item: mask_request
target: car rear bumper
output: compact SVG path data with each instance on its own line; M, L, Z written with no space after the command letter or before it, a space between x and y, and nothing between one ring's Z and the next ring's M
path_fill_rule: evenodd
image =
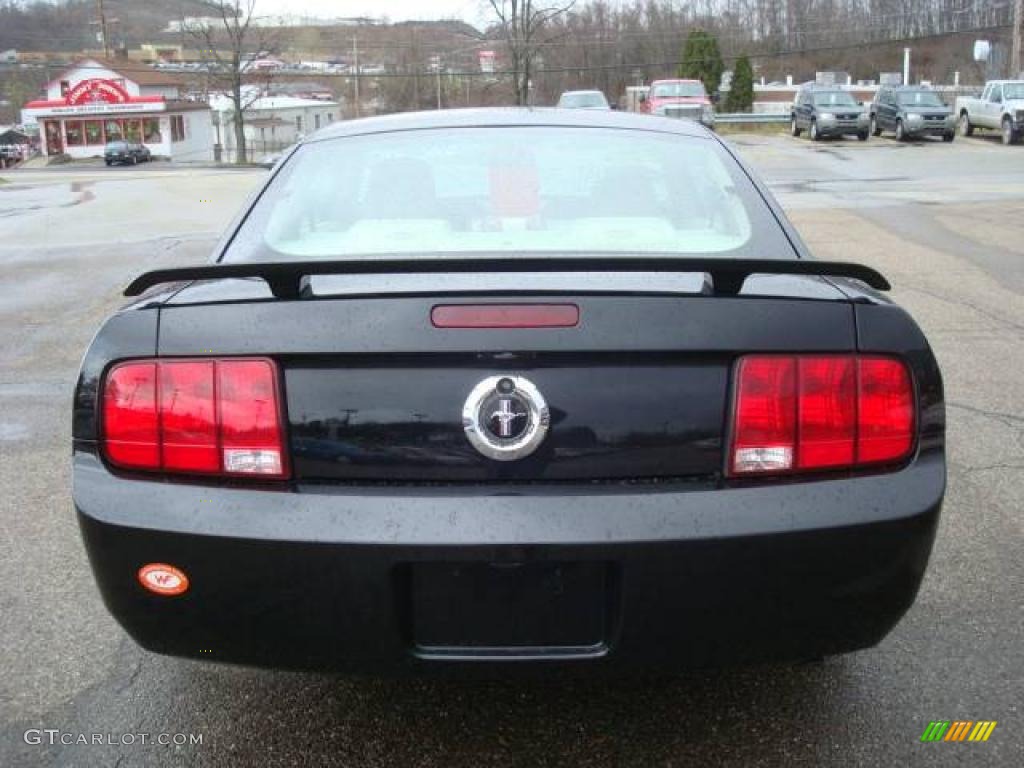
M559 663L589 669L680 668L815 657L868 647L880 641L913 603L930 554L945 485L944 457L938 451L893 474L815 482L713 490L694 485L455 488L301 488L296 492L217 488L116 478L89 452L75 451L73 495L94 573L108 609L140 645L160 653L265 666L377 672L397 672L513 666L520 669ZM159 597L144 590L135 577L141 565L153 562L175 565L187 574L191 587L180 597ZM472 633L471 645L457 641L462 630Z

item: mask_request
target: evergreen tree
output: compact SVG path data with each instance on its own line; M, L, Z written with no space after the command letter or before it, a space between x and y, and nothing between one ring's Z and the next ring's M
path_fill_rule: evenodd
M713 96L719 88L724 67L717 39L714 35L700 28L694 28L687 37L682 56L682 61L679 67L679 78L701 80L709 94Z
M737 59L734 69L730 89L726 101L725 108L727 112L748 112L752 109L754 98L753 70L748 56L742 55Z

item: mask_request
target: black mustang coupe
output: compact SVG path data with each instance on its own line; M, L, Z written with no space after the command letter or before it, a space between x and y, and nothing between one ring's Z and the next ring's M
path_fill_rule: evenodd
M204 265L144 273L126 288L134 301L105 322L84 358L73 405L73 495L86 547L106 606L143 647L166 654L267 666L381 672L547 665L595 669L672 669L752 661L813 659L876 645L911 607L929 558L945 487L944 406L940 372L925 337L908 314L885 298L886 278L864 265L814 260L766 189L720 139L696 123L631 114L532 110L464 110L355 120L311 134L282 159Z

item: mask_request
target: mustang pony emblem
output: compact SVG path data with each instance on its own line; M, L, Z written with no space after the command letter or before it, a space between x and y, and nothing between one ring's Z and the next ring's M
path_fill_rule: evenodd
M551 420L546 402L534 384L521 376L491 376L478 383L468 396L463 408L463 423L468 441L483 455L499 461L510 461L526 457L535 451L546 435Z

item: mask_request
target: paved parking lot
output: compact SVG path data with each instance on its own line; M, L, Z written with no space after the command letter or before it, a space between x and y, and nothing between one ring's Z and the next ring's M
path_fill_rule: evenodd
M1019 765L1024 763L1024 560L1021 556L1024 471L1024 149L977 139L902 145L889 139L815 144L782 136L740 135L729 139L761 171L819 257L866 262L892 279L896 299L912 311L932 341L945 375L949 425L949 493L933 560L917 603L899 627L877 648L813 665L700 672L673 679L601 681L558 678L512 681L360 680L199 664L150 655L130 642L100 604L78 536L69 496L69 403L78 361L99 321L121 301L117 293L130 275L147 269L200 261L263 171L102 168L0 174L0 304L0 612L0 765L164 765L168 764L509 766L520 765ZM26 745L25 729L55 729L74 734L202 733L202 746ZM998 720L986 744L919 744L926 723L936 719Z

